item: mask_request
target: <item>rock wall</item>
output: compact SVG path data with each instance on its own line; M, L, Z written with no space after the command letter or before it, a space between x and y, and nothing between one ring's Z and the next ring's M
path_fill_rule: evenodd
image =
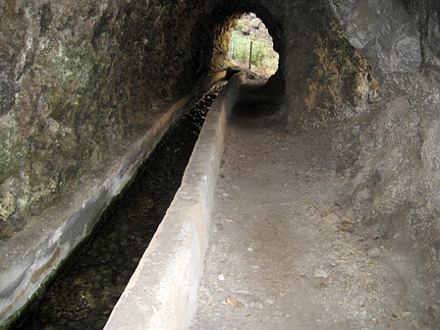
M58 2L43 0L30 3L20 0L7 0L0 3L0 87L0 147L3 152L0 158L0 239L7 239L26 227L26 223L81 184L81 179L105 166L108 155L120 149L146 129L151 114L161 109L164 103L170 102L189 90L193 84L221 61L228 39L228 28L239 14L249 11L255 12L263 19L274 39L274 46L281 56L278 76L280 95L284 90L284 80L289 84L289 97L292 107L305 104L309 110L327 108L334 112L336 105L365 92L349 85L354 81L363 87L367 69L362 61L356 58L346 67L344 55L329 64L338 44L330 44L326 37L334 35L325 15L317 19L315 13L327 8L318 2L297 1L297 3L286 3L278 0L244 1L182 1L175 3L168 1L151 1L147 2L118 0L72 2L68 0ZM323 83L327 78L330 68L342 73L337 82ZM307 85L302 84L303 78L309 80ZM339 85L333 89L327 86Z
M188 92L199 78L203 77L224 53L229 25L237 14L252 11L262 19L273 37L275 50L280 54L280 69L272 81L289 110L289 128L297 130L329 127L334 130L334 151L339 170L353 177L353 193L350 201L359 216L386 236L403 233L402 239L409 248L415 242L425 242L410 250L423 256L422 270L439 275L440 225L439 221L440 119L439 69L440 65L440 3L436 0L300 0L292 1L270 0L145 1L133 0L72 0L49 1L4 0L0 4L0 189L0 240L8 240L46 209L85 183L84 179L108 166L109 155L115 155L139 136L165 104ZM433 280L432 287L440 286Z
M274 38L275 46L279 48L281 57L280 75L285 85L285 97L289 113L289 127L291 131L327 127L332 133L334 152L339 172L351 176L352 193L348 201L365 228L394 246L398 246L404 257L415 256L421 283L425 283L433 303L429 306L422 306L437 324L440 307L435 301L440 288L440 225L439 219L440 203L438 189L440 182L439 169L440 115L440 2L432 0L376 0L372 1L354 0L304 1L298 0L293 2L263 1L258 2L272 14L265 17L265 10L255 11L264 21Z
M193 82L191 76L182 78L189 61L190 22L179 18L190 17L196 6L188 1L177 4L161 1L146 2L118 0L96 1L34 1L8 0L0 2L0 122L0 239L7 239L23 228L32 216L38 216L42 210L54 204L62 195L75 188L88 173L98 172L107 165L108 155L123 149L149 125L150 115L162 109L163 104L174 100L190 89Z
M440 121L440 62L439 3L435 1L378 1L331 1L331 7L342 26L346 37L353 46L366 56L380 82L382 93L378 104L371 108L368 115L360 117L345 127L348 131L353 127L361 128L351 138L350 145L357 144L357 150L354 154L352 171L354 188L352 201L357 213L383 237L394 239L410 254L420 256L419 274L434 274L427 282L433 299L440 288L439 274L440 223L438 219L440 208L438 189L440 181L439 143L440 139L439 125ZM440 313L440 306L436 305L436 314Z

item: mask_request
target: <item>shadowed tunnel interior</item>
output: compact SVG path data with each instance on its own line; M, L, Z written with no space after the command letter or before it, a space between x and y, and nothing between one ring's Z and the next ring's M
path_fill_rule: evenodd
M193 56L192 74L200 75L212 69L219 69L222 65L222 61L227 54L229 43L221 38L229 38L227 33L234 23L243 14L251 12L255 13L263 22L267 27L273 39L274 49L280 56L278 75L280 81L284 81L285 43L285 39L283 27L278 17L274 16L268 9L258 3L243 1L219 3L208 15L207 15L200 20L195 26L193 32L193 39L191 48Z
M387 308L359 312L351 325L371 329L382 325L396 328L435 329L440 328L440 196L437 191L440 184L440 4L437 0L293 0L192 0L170 1L84 0L38 1L4 0L0 5L0 328L17 319L32 297L43 293L51 277L73 251L92 233L94 225L111 202L126 188L158 141L180 116L180 111L193 104L225 74L232 27L244 13L253 13L264 22L273 40L273 48L279 55L278 72L265 82L247 70L225 138L224 181L230 176L238 183L243 177L235 176L234 166L252 158L241 189L253 192L252 183L273 188L273 195L266 195L268 202L277 199L296 205L298 217L271 212L261 228L276 218L279 232L288 233L282 228L285 217L295 230L301 230L319 220L313 235L329 224L338 232L335 236L315 237L318 242L343 242L349 251L352 240L364 245L361 260L388 271L378 271L377 289L402 283L409 291L395 311ZM332 291L331 281L342 283L343 275L334 278L319 267L318 278L325 282L312 285ZM243 310L263 302L250 300L245 307L226 296L223 305ZM364 276L353 259L345 275ZM254 235L270 245L269 234L256 231ZM336 195L324 195L323 188L329 182ZM277 170L282 171L279 191L269 183L277 182ZM306 192L297 196L290 180ZM234 210L226 201L218 200L222 208ZM221 273L214 276L214 282L225 282ZM396 301L403 290L391 290ZM171 161L165 167L170 174L174 169ZM242 232L252 234L257 225ZM366 298L358 306L370 306ZM279 168L272 163L271 159L279 159ZM243 223L250 217L250 213L242 215ZM340 247L341 256L348 254ZM182 149L176 147L170 155Z

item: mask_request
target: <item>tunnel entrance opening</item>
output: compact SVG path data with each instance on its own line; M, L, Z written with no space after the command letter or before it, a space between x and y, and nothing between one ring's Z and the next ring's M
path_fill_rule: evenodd
M256 73L263 79L267 79L274 75L278 70L279 60L279 54L274 50L273 39L263 21L254 13L245 13L232 20L231 27L218 37L227 41L219 44L228 45L228 49L226 53L224 66L236 66L242 69L248 69Z
M285 85L286 77L285 64L286 60L285 56L286 46L285 33L282 21L279 19L281 15L276 8L266 6L259 2L246 0L234 1L220 2L213 8L199 19L192 30L191 57L187 67L187 74L196 81L213 72L218 72L235 65L248 69L251 37L257 35L253 45L253 58L251 69L268 79L267 83L279 98L285 95ZM263 34L267 47L267 55L263 57L265 51L258 42ZM256 25L253 29L257 33L248 33L245 20ZM265 60L274 63L269 66ZM263 70L264 67L272 69Z

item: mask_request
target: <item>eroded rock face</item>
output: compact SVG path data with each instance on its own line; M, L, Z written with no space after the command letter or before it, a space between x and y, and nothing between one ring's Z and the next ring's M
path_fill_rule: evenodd
M355 48L363 50L370 58L374 60L375 64L383 73L404 72L416 72L422 63L422 52L420 40L420 32L418 31L417 16L411 14L401 5L396 1L377 1L373 2L357 1L334 1L330 2L336 15L343 25L346 37Z
M270 11L275 16L265 22L274 37L274 43L282 41L280 71L286 87L286 98L290 113L290 127L294 129L309 129L326 126L335 128L334 153L339 158L341 171L348 171L353 178L352 205L366 225L380 232L381 237L395 237L402 249L420 257L419 267L424 273L432 275L428 285L434 298L440 288L439 277L439 218L440 204L438 198L438 154L440 99L440 43L440 2L431 0L315 1L299 1L292 2L259 2L268 8L274 6L279 9ZM281 22L282 31L277 38L274 26L276 22Z
M39 214L63 194L77 185L85 174L105 168L107 160L148 126L151 115L162 104L179 97L191 87L191 77L185 80L181 78L190 54L187 44L191 36L191 22L179 20L198 8L189 2L172 3L127 1L39 1L30 3L8 0L0 4L0 142L0 238L5 239L24 227L31 216Z
M364 219L378 223L402 222L419 224L418 237L428 243L419 250L429 256L425 268L440 274L437 266L440 231L438 221L440 202L438 198L439 168L438 150L440 113L439 75L440 59L440 3L436 0L305 0L287 1L275 0L135 1L131 0L79 1L35 1L7 0L0 3L0 155L0 239L7 239L25 227L31 216L37 215L80 184L86 174L103 171L112 155L116 155L142 132L164 102L175 99L189 90L196 80L205 75L224 53L228 27L239 14L252 10L262 19L273 37L275 50L280 54L280 70L271 81L276 82L290 112L290 127L305 129L338 124L341 134L335 137L334 154L344 161L340 170L350 170L353 177L353 205Z
M434 301L440 287L439 278L439 219L440 204L438 198L438 150L440 113L439 28L439 3L435 1L378 1L331 1L331 8L339 20L349 42L366 57L380 83L381 99L372 107L366 109L367 114L345 124L344 131L358 131L350 136L351 141L342 138L342 144L350 145L357 151L347 151L352 159L353 189L352 201L358 215L383 237L392 238L405 252L420 257L419 272L433 275L430 280L425 280ZM432 320L437 327L439 306L435 306ZM341 147L340 141L334 144Z
M239 14L253 10L264 20L274 39L274 47L281 55L279 75L272 80L279 82L280 96L284 90L284 84L288 84L288 101L300 110L306 106L311 111L334 112L335 107L331 102L352 103L355 98L362 99L370 79L366 83L367 67L352 54L339 56L334 62L331 58L339 42L330 45L326 40L331 28L328 9L325 3L300 0L291 4L277 0L245 1L181 1L177 3L158 1L143 2L117 0L72 2L68 0L59 2L41 1L30 4L21 1L7 0L0 5L1 22L0 77L1 94L0 109L0 145L3 152L0 159L0 237L4 239L24 228L30 217L39 215L46 208L78 184L87 173L103 170L108 160L145 129L152 115L164 102L173 100L189 90L196 80L206 74L212 64L216 67L216 59L224 55L228 28ZM331 76L341 76L331 83L323 83L331 69ZM317 86L317 96L310 95L313 86ZM310 78L307 86L301 82Z
M305 113L298 112L295 121L305 126L320 126L333 120L340 120L355 115L357 109L365 106L367 102L372 102L380 92L379 84L374 77L367 61L364 56L347 42L337 24L332 22L329 30L318 38L318 42L313 50L316 62L311 71L307 80L305 95L303 102L305 107Z
M431 127L436 125L438 117L440 91L438 87L439 77L437 44L433 40L438 38L438 11L439 5L425 1L388 2L376 1L372 2L354 1L342 4L337 1L332 1L333 9L341 21L348 39L352 44L366 54L369 61L374 67L374 72L380 77L383 93L383 98L380 109L383 114L378 114L371 124L371 133L364 135L365 141L371 142L376 141L377 150L389 148L389 152L402 148L413 148L413 150L401 150L402 154L400 158L407 161L411 156L419 159L410 167L413 171L417 171L417 164L422 165L420 155L422 150L433 137ZM409 177L418 181L416 173L406 173L399 177ZM364 146L365 156L375 154L373 150L365 150L368 146ZM370 35L366 30L373 31ZM358 20L352 18L359 16ZM399 171L405 171L401 167ZM368 25L369 29L364 28Z

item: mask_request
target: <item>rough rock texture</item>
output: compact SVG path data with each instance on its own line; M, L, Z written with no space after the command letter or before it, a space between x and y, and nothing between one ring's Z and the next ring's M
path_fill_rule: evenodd
M214 70L218 70L224 68L229 59L229 48L232 35L232 31L234 26L236 22L240 17L239 15L232 15L225 20L224 23L216 26L214 34L212 61L211 66Z
M420 271L438 276L429 284L438 288L440 236L439 160L440 124L439 68L440 64L440 3L436 0L258 0L152 1L118 0L40 1L6 0L0 3L0 187L0 239L10 238L43 210L79 185L88 172L100 170L106 163L106 156L120 151L143 130L150 114L160 108L160 104L187 91L196 80L204 76L220 56L226 45L228 26L237 14L252 11L262 19L273 37L275 50L280 54L280 69L269 83L277 85L290 114L289 128L302 130L325 125L334 125L333 152L340 161L339 170L350 171L354 181L351 202L359 215L384 237L400 237L398 243L410 253L421 256Z
M438 191L440 162L439 155L440 65L440 2L431 0L377 0L369 1L357 0L305 1L283 2L262 0L252 7L257 15L263 19L274 39L274 45L281 57L278 79L285 83L287 105L290 111L290 128L294 130L312 129L321 126L333 125L335 133L333 145L334 156L339 159L339 170L350 172L353 178L351 202L358 215L363 218L366 229L378 233L378 237L388 239L387 244L398 246L409 255L419 257L419 272L422 279L431 290L433 302L438 300L440 267L439 250L440 224L438 220L440 204ZM245 1L240 2L242 8L232 1L219 6L215 16L220 19L226 13L232 11L231 7L247 9L250 4ZM425 308L432 309L433 320L440 319L440 303Z
M350 152L355 166L352 170L354 180L353 201L354 207L367 223L383 237L389 238L393 244L400 244L409 254L420 256L419 273L435 275L427 282L434 298L438 295L439 284L439 239L440 235L438 218L440 205L438 197L439 175L438 142L440 138L439 125L440 101L439 78L439 3L434 1L350 1L332 1L334 15L340 19L345 34L350 43L364 54L381 82L382 98L368 114L343 127L347 131L352 130ZM437 319L440 312L440 304L431 307Z
M399 246L389 246L386 239L365 233L365 225L352 213L350 202L345 209L345 194L350 191L350 173L338 173L330 146L333 140L333 126L288 134L280 128L280 123L271 111L271 93L265 95L257 86L242 87L238 105L229 121L220 178L216 193L216 209L213 216L204 272L199 293L198 310L190 329L252 329L259 330L274 329L377 330L393 329L397 330L438 329L438 322L428 308L438 296L427 294L429 282L419 277L416 258Z
M336 22L331 22L328 30L318 37L318 41L312 53L316 58L316 63L308 74L306 89L306 95L303 101L307 114L297 111L296 126L301 119L307 119L300 124L307 126L318 126L333 120L352 116L368 102L372 101L378 94L380 90L378 82L373 78L371 70L365 58L346 41Z
M264 20L274 39L274 47L281 55L279 75L272 80L280 82L280 95L284 89L284 79L290 86L288 100L299 99L311 109L329 109L331 113L345 100L362 99L371 80L366 65L356 52L351 50L345 56L345 49L339 50L339 43L347 44L340 34L334 38L327 38L334 35L326 7L319 2L309 3L303 0L291 4L273 0L249 1L181 1L177 3L158 1L148 2L115 0L102 2L40 1L31 4L21 1L7 0L0 5L1 22L0 31L0 84L1 88L0 117L0 146L3 151L0 160L0 238L4 239L23 229L31 216L37 216L70 189L74 189L86 172L98 170L104 164L108 154L120 148L144 128L150 113L162 103L175 98L184 92L212 67L218 67L228 44L229 28L239 14L252 11ZM298 77L300 73L308 82L306 87ZM322 11L326 14L320 18L314 14ZM338 52L336 62L330 59ZM285 20L286 12L293 19ZM305 28L309 32L302 37Z
M37 215L67 191L74 188L88 171L96 171L105 164L106 157L142 132L151 112L170 99L174 99L188 89L192 81L181 79L189 56L188 45L191 30L188 21L178 20L194 9L190 2L171 3L157 0L148 5L138 1L42 1L30 2L7 0L0 3L0 148L2 152L0 156L0 239L11 237L13 233L24 228L30 216Z

